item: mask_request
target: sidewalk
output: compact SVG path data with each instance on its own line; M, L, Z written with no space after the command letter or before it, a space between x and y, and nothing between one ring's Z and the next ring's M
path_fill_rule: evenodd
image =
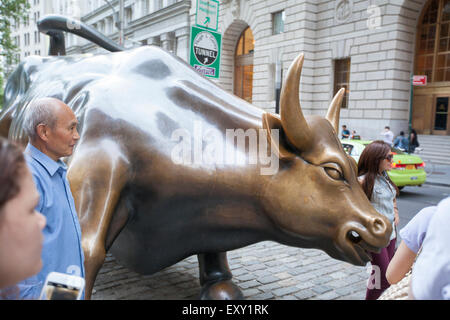
M450 166L447 165L433 164L433 169L431 174L427 175L427 176L425 184L432 185L450 187Z
M233 274L233 282L240 287L246 300L364 300L368 275L368 269L333 259L320 250L290 247L273 242L266 241L228 252L229 264ZM105 262L99 273L94 286L95 292L92 297L93 300L196 300L201 290L198 273L198 264L196 256L192 256L178 263L152 275L140 275L120 265L111 254L108 254Z

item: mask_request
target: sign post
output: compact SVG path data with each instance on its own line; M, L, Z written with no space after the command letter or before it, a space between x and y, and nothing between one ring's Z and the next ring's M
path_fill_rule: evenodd
M415 86L426 86L427 84L427 76L425 75L413 75L412 81L412 85Z
M196 25L212 31L217 31L218 27L219 7L219 0L197 0L196 23Z
M219 78L220 64L221 43L222 37L220 33L214 32L193 26L191 28L190 59L190 65L200 73L208 77Z

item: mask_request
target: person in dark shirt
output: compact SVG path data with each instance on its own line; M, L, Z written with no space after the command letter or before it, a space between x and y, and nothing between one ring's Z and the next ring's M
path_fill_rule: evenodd
M342 125L342 139L349 139L350 133L351 132L347 129L346 125Z
M410 153L414 153L415 149L420 146L419 145L419 144L416 131L413 129L411 129L411 131L409 139L409 143L408 152Z

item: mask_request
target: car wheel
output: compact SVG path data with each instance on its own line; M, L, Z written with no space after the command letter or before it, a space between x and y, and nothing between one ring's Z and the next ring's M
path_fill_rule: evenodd
M401 186L397 188L400 190L404 189L404 186Z

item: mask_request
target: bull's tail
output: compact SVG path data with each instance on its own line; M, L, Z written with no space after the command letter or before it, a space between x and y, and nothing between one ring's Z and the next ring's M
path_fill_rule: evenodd
M50 36L50 44L49 55L65 55L65 44L63 31L75 34L94 43L107 50L113 52L126 50L93 28L80 21L60 15L47 15L37 23L39 31Z

